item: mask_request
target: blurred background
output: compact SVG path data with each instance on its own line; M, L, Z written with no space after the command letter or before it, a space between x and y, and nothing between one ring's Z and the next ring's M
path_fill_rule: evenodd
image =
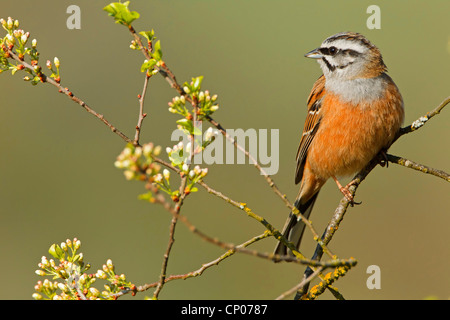
M322 72L315 61L304 58L303 54L315 48L327 37L341 31L355 31L366 35L381 51L390 73L403 94L406 111L405 124L409 124L435 107L449 95L450 37L448 18L450 1L391 1L381 3L381 30L369 30L365 24L370 15L365 11L374 1L313 2L309 1L138 1L129 5L142 16L133 24L138 31L154 29L162 44L163 58L181 83L199 75L204 75L203 88L219 95L220 110L214 116L227 128L280 129L280 168L273 180L292 201L299 190L294 184L295 156L306 113L306 100L313 84ZM91 263L93 274L109 257L115 263L117 272L126 274L129 280L138 285L157 281L167 243L171 216L160 207L136 199L145 190L142 183L125 180L122 172L112 165L125 143L99 121L49 85L32 86L22 80L24 74L4 72L0 77L0 149L0 242L2 287L0 299L30 299L36 281L43 279L34 273L42 255L48 256L49 245L77 237L81 240L85 261ZM335 284L346 299L423 299L431 296L446 300L450 297L449 184L440 179L392 164L387 168L377 167L358 189L356 200L364 203L350 209L329 247L341 258L355 257L359 264ZM62 83L127 135L133 136L138 114L137 94L141 93L144 77L140 71L143 55L128 48L132 37L125 28L116 24L102 9L109 1L76 1L81 10L81 30L69 30L66 26L68 1L41 0L38 4L27 1L2 1L0 17L19 19L22 28L38 40L42 66L56 56L61 60ZM238 254L207 270L201 277L166 283L160 299L273 299L299 282L305 268L292 264L277 264L250 256ZM278 228L282 228L289 212L252 165L244 164L211 166L205 182L236 200L243 202ZM264 227L243 213L201 189L188 197L181 212L195 225L206 234L237 245L264 231ZM389 152L445 171L450 171L449 133L450 110L445 110L419 131L402 137ZM144 122L141 142L153 142L164 147L173 145L170 136L178 117L167 111L167 104L176 94L160 76L151 79L145 107L148 115ZM198 238L179 222L167 274L187 273L220 256L223 250ZM320 194L311 218L318 232L322 233L342 196L330 181ZM381 270L381 290L369 290L366 285L369 265L378 265ZM277 242L270 237L250 248L271 252ZM314 243L307 229L301 250L309 256L313 253ZM153 294L151 290L133 298L140 299ZM320 299L334 299L328 292Z

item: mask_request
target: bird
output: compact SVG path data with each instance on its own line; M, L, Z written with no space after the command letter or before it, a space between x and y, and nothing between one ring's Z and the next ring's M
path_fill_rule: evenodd
M337 180L356 174L378 155L384 155L385 159L387 150L393 142L404 120L404 109L402 96L397 86L387 73L387 69L379 49L360 33L350 32L341 32L326 38L319 47L305 54L305 57L316 59L323 73L316 81L307 100L307 114L296 157L295 184L301 184L293 206L308 220L321 189L328 179L332 178L346 199L353 205L354 200L349 188L356 180L351 181L345 187ZM305 227L298 214L290 213L282 231L283 236L299 250L300 244ZM292 254L285 244L279 241L274 253L280 255Z

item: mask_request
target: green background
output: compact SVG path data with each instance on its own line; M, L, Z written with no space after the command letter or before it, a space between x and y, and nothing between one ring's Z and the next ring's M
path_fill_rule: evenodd
M448 17L450 2L446 1L132 1L131 8L142 15L134 25L138 31L154 29L162 44L163 58L181 82L203 74L203 87L219 95L220 110L214 116L227 128L280 129L280 170L273 177L279 188L293 201L298 189L294 184L295 156L306 112L306 100L313 83L320 74L319 65L302 55L317 47L326 37L341 31L361 32L380 48L391 75L403 94L406 111L405 124L409 124L435 107L449 94L450 40ZM138 285L157 281L167 243L171 216L159 206L139 201L137 195L144 192L142 183L126 181L113 164L125 143L100 122L49 85L32 86L21 79L23 75L6 72L0 75L0 240L2 299L30 299L38 276L33 272L50 245L77 236L82 242L82 250L94 273L110 257L118 270ZM347 299L422 299L429 296L449 298L449 250L450 200L448 183L440 179L392 164L387 168L377 167L357 191L356 200L364 203L349 210L330 246L341 258L355 257L359 264L335 284ZM131 38L126 28L115 24L102 9L109 1L24 1L2 1L0 16L18 18L23 29L37 39L42 64L56 56L61 60L62 83L129 136L134 136L138 107L137 94L141 92L144 76L139 69L144 57L128 48ZM273 299L299 282L304 268L293 264L279 264L245 255L236 255L206 271L201 277L168 283L160 294L160 299ZM278 228L282 228L288 211L255 169L247 164L212 166L205 182L238 201L244 202ZM237 209L201 189L187 198L182 211L200 230L221 240L238 244L264 231L264 227ZM402 137L389 152L449 172L450 110L445 110L419 131ZM149 115L144 121L142 141L171 147L170 135L178 117L167 112L167 104L176 94L160 76L151 79L145 108ZM223 250L198 238L179 222L167 274L180 274L192 271L222 254ZM321 233L342 196L330 181L321 193L311 218L317 230ZM81 30L68 30L66 7L75 3L81 7ZM381 9L381 30L368 30L366 7L377 3ZM366 287L367 269L371 264L381 267L381 290L370 290ZM250 248L271 252L277 242L271 237ZM311 256L314 241L307 230L301 250ZM153 294L152 290L134 297L140 299ZM328 292L322 298L333 298Z

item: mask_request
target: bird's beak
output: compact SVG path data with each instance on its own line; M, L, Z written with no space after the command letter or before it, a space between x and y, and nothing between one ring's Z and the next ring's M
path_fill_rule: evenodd
M315 49L305 54L305 57L316 59L324 58L323 57L323 56L320 52L318 47L317 49Z

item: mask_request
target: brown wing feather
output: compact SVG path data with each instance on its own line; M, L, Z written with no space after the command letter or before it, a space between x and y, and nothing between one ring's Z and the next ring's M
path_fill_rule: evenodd
M321 103L322 98L324 94L325 82L325 77L322 75L315 83L308 99L307 106L308 106L307 111L308 111L302 135L297 154L296 158L297 164L295 178L295 182L296 184L300 182L302 178L304 165L307 153L310 145L319 126L320 122L322 116L320 111Z

